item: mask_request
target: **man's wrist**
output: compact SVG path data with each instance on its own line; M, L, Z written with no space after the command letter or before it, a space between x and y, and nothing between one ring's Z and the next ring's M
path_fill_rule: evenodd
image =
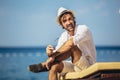
M57 51L53 52L49 57L54 57L54 58L59 55L59 52Z

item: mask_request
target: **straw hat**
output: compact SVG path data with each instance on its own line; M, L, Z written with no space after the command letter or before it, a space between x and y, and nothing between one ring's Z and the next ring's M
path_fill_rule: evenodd
M73 16L74 18L74 13L70 10L67 9L63 7L61 7L58 9L57 20L58 24L61 25L60 20L61 16L66 13L71 13Z

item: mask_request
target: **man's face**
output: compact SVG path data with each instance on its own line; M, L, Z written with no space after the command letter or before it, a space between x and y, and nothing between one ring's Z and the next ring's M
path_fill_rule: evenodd
M70 14L64 14L61 18L61 23L64 29L65 29L70 32L73 31L74 31L75 25L74 17Z

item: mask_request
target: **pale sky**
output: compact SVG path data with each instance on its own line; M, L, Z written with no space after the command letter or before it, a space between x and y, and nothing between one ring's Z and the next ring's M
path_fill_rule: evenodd
M58 8L60 7L64 7L66 8L74 11L76 18L77 25L78 24L83 24L88 26L92 32L95 45L98 46L120 46L120 0L0 0L0 47L17 47L21 46L23 47L28 46L26 47L37 46L45 46L49 44L56 45L57 41L57 40L60 35L64 30L56 23L57 13Z

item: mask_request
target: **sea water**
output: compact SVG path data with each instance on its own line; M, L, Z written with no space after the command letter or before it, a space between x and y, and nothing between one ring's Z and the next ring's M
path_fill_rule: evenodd
M28 70L27 67L31 64L36 64L42 62L44 62L47 58L47 56L45 52L45 47L35 47L31 48L0 48L0 80L48 80L48 72L33 73ZM120 47L96 47L97 51L97 60L95 61L100 62L120 62Z

